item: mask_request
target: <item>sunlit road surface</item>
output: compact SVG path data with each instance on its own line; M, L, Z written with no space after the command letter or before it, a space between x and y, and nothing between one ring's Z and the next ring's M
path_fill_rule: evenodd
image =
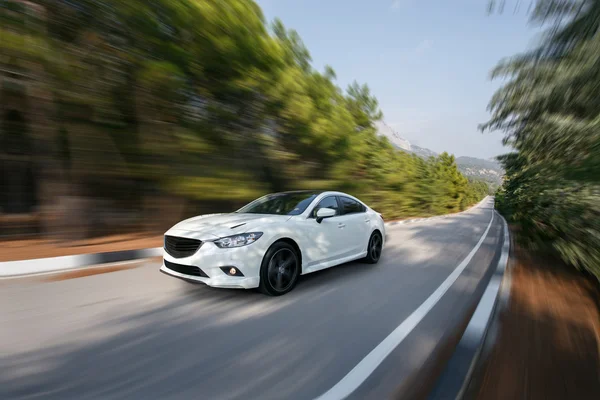
M467 213L443 219L389 227L388 240L380 263L374 266L354 262L303 277L294 291L282 297L271 298L254 291L226 290L191 284L160 274L157 262L134 269L55 282L27 279L0 282L0 399L286 399L315 399L335 386L436 290L477 244L491 221L493 203L489 198L483 205ZM485 239L459 278L409 334L348 398L388 398L424 364L434 348L444 341L450 328L464 318L475 293L482 288L489 276L490 264L500 250L502 231L500 219L495 216Z

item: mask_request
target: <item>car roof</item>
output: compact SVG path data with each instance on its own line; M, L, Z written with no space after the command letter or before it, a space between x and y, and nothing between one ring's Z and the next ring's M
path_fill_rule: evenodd
M330 195L347 196L355 199L361 201L357 198L347 193L331 190L294 190L290 191L287 191L271 193L267 196L270 196L284 194L308 194L316 196L323 195Z
M315 200L318 198L322 199L327 196L345 196L356 200L362 204L367 207L365 203L356 197L347 193L338 191L328 190L293 190L291 191L287 191L271 193L265 196L272 196L284 194L298 194L302 193L309 194L315 196ZM303 214L307 213L309 209L307 208L303 213Z
M317 195L325 192L321 190L291 190L293 191L274 192L267 195L272 195L291 194L312 194Z
M271 195L282 194L313 194L317 195L322 194L329 194L344 195L348 195L347 193L331 190L290 190L292 191L287 191L277 192L271 193Z

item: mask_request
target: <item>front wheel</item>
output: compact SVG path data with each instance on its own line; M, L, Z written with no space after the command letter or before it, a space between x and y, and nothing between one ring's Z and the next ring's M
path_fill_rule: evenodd
M294 248L286 242L277 242L271 246L265 255L261 264L259 289L262 293L273 296L279 296L289 292L293 289L297 282L300 270L299 259Z
M376 264L379 260L381 256L383 244L382 235L378 232L373 232L369 240L367 248L367 255L364 259L365 262L371 264Z

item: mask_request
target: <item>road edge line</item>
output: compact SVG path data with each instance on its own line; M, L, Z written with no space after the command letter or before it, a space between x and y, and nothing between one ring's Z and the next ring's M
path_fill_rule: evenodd
M372 350L339 381L332 387L324 393L317 397L315 400L340 400L345 398L357 390L396 347L403 341L439 301L461 274L479 249L487 236L492 225L496 214L495 210L492 208L491 218L487 227L477 243L471 251L432 294L391 332L391 333Z
M490 332L491 327L497 312L507 307L510 298L511 276L510 268L508 267L511 247L511 237L507 222L495 209L494 213L502 220L504 231L502 249L496 267L460 340L429 395L427 400L448 399L460 399L464 398L478 363L481 357L483 349Z

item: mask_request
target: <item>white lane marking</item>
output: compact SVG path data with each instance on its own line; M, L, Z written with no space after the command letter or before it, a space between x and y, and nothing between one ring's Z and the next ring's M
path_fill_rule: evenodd
M340 400L345 398L357 389L374 371L393 350L402 342L437 303L446 292L457 279L471 260L485 239L492 225L494 217L494 209L492 208L492 215L489 224L476 245L471 251L444 281L432 294L378 345L353 368L346 376L330 389L315 400Z

